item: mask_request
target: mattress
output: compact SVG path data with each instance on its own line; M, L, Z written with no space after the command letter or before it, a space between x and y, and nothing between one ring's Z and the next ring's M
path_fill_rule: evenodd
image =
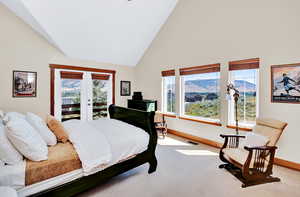
M26 186L49 179L53 177L67 173L82 168L80 160L72 144L70 143L58 143L57 145L50 147L49 146L48 160L44 161L37 162L28 160L26 161L25 180L25 184Z

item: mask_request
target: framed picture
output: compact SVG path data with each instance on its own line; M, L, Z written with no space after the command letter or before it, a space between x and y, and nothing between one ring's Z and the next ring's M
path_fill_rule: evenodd
M37 72L21 71L13 71L13 97L36 97L37 81Z
M121 86L120 91L121 89L121 96L130 96L131 94L131 86L130 81L121 81L120 86Z
M287 103L300 103L300 63L295 64L275 65L271 66L271 85L272 83L271 92L271 96L272 102Z

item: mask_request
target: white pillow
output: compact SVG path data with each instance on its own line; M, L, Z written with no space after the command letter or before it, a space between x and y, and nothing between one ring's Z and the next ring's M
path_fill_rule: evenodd
M48 156L48 148L46 144L36 130L24 119L13 119L15 120L10 120L6 125L8 129L7 131L7 135L12 144L16 147L18 151L24 155L27 158L33 161L38 161L47 160Z
M8 139L7 136L6 129L3 124L0 123L0 157L1 161L8 164L13 165L22 161L23 160L23 156L18 152Z
M243 148L245 147L243 146L252 147L261 146L265 146L269 141L270 140L266 137L252 132L250 132L246 134L246 138L240 143L240 147Z
M26 116L26 120L37 130L42 138L46 143L47 145L52 146L57 144L57 140L55 135L53 133L48 127L46 124L46 122L44 121L38 116L32 113L28 112L27 112Z
M10 120L19 119L25 119L26 117L25 115L17 112L8 112L7 114L6 112L3 118L3 121L6 125Z

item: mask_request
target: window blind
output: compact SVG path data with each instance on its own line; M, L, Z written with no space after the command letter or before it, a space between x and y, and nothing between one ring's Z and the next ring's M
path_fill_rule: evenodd
M211 65L193 66L195 67L182 68L178 71L180 71L180 75L186 75L199 74L204 73L219 72L220 70L220 64L209 64Z
M61 74L61 78L68 79L78 79L82 80L83 78L83 73L77 72L71 72L65 71L61 71L60 74Z
M92 79L95 80L109 80L110 75L102 74L92 74Z
M259 58L251 58L253 59L249 59L234 61L230 61L229 64L229 69L230 71L235 70L239 70L254 69L258 69L259 67Z
M175 69L170 70L162 71L161 73L163 77L170 76L175 76Z

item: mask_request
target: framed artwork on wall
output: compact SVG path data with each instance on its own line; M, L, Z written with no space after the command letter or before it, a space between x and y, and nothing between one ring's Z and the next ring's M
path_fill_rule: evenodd
M120 90L121 96L130 96L131 94L131 82L129 81L121 81L120 84Z
M37 72L23 71L13 71L13 97L36 97L37 93Z
M275 65L271 66L271 98L272 102L285 103L300 103L300 62L295 64Z

